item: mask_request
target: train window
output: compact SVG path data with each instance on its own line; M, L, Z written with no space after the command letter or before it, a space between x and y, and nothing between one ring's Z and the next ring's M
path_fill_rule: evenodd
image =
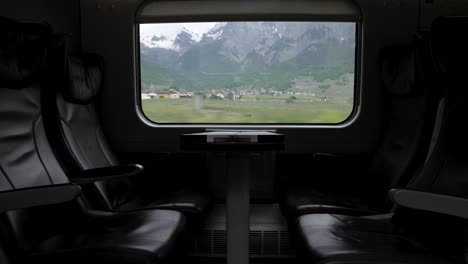
M144 24L140 25L140 45L141 95L143 111L150 120L160 123L301 123L307 124L316 123L336 124L345 121L352 112L354 103L355 73L356 23L336 22L202 22L200 23L174 23Z
M162 124L337 124L345 122L353 114L355 107L357 61L358 31L361 19L360 9L351 0L329 0L276 2L259 0L252 1L226 2L227 6L219 8L215 1L182 1L148 0L141 5L136 15L139 37L139 63L141 103L142 111L149 120Z

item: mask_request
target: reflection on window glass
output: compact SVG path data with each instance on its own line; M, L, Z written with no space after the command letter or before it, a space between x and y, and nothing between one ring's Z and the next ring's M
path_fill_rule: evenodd
M324 123L334 124L342 122L350 116L353 108L356 32L356 23L304 22L205 22L201 23L176 23L140 24L141 93L143 111L148 118L157 123Z

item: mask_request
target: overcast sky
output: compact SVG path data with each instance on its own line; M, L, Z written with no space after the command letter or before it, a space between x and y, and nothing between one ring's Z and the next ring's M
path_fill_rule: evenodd
M140 34L142 37L147 36L154 36L152 35L161 36L161 35L168 36L173 36L179 32L180 32L182 28L186 28L191 31L201 36L203 34L207 32L214 27L218 23L214 22L200 22L196 23L172 23L150 24L140 24Z

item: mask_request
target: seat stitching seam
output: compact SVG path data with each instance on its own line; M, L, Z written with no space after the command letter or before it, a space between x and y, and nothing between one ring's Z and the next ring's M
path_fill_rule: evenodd
M39 149L36 138L36 132L34 128L34 127L37 123L42 115L43 114L39 111L36 116L33 120L32 127L33 140L35 147L35 151L40 161L44 168L45 172L46 172L51 184L55 184L54 183L50 174L47 168L44 163L40 153L38 150Z
M0 163L0 171L4 174L6 179L12 188L12 189L16 189L13 183L8 175L1 165Z

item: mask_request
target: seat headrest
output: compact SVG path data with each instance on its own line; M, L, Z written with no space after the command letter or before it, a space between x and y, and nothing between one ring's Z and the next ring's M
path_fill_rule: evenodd
M88 54L77 57L70 56L68 60L68 77L69 81L68 85L64 86L64 90L62 92L65 100L72 103L81 104L88 104L92 102L94 98L98 95L101 89L103 81L103 70L104 64L101 56L92 54Z
M442 73L456 74L458 73L463 74L459 77L464 77L467 71L468 53L468 34L466 33L468 29L468 17L441 17L436 19L432 25L431 32L432 37L431 41L433 58L438 71Z
M381 68L382 80L387 91L392 94L397 95L406 95L412 93L415 89L415 54L413 46L396 46L392 47L389 47L382 49L381 56Z
M39 78L45 65L48 42L53 30L48 24L40 22L15 21L4 17L0 17L0 88L13 88L20 89L28 86Z

